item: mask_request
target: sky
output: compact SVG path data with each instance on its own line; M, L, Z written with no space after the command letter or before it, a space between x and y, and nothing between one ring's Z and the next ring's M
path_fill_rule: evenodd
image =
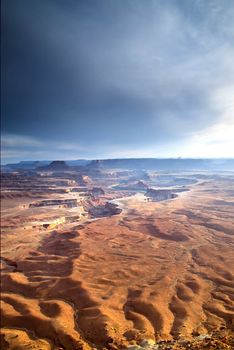
M142 157L234 157L234 0L41 0L2 0L2 162L7 163L25 160L80 159Z

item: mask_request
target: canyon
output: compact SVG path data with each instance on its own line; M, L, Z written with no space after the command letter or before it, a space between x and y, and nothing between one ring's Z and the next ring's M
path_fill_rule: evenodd
M232 349L234 342L234 254L234 219L233 215L234 195L234 174L231 170L177 169L173 170L152 169L152 162L146 160L144 167L136 166L135 160L127 169L126 161L93 162L77 166L61 162L41 165L37 163L33 168L2 169L1 214L2 218L1 249L1 277L2 281L1 300L1 349L75 350L80 349L197 349Z

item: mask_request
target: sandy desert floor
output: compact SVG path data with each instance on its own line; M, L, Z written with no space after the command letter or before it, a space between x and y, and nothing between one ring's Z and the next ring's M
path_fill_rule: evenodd
M188 349L182 342L206 339L213 332L221 331L231 335L234 330L234 183L233 179L221 178L214 181L204 181L192 187L191 191L180 194L178 198L162 202L143 202L140 196L133 196L118 201L123 210L121 214L80 224L68 223L57 229L50 231L40 231L30 228L10 230L2 233L2 291L1 295L2 339L2 349L108 349L140 348L135 344L145 344L149 349L154 342L167 341L168 349L177 348ZM231 341L228 345L217 345L216 349L232 349ZM172 341L177 339L179 343L173 347ZM162 349L159 345L153 349Z

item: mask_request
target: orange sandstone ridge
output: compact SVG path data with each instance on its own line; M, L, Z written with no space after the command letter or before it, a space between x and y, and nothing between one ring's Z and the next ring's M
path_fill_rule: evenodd
M112 184L108 174L109 184L104 189L104 178L93 178L92 182L99 191L96 199L91 188L81 192L72 191L64 192L61 184L61 193L49 191L25 194L12 191L10 197L4 192L2 212L3 224L2 237L1 345L3 349L132 349L233 349L234 311L234 265L233 244L234 225L233 218L234 192L234 178L229 176L214 177L191 185L189 191L183 192L176 198L159 202L151 200L147 201L144 194L114 191L111 186L116 184L114 179ZM52 205L30 207L30 203L37 203L44 200L62 200ZM114 197L115 201L108 205L122 210L106 213L103 208ZM63 205L67 199L77 200L75 207ZM56 219L54 226L42 226ZM66 188L74 188L74 184L67 182ZM97 214L89 215L89 207ZM46 181L53 183L53 177ZM63 181L68 181L65 173Z

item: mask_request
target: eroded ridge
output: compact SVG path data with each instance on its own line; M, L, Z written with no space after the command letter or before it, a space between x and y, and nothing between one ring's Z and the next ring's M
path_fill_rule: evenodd
M32 228L25 224L27 216L24 216L24 227L17 227L21 214L12 221L11 215L4 209L4 222L14 224L13 230L6 225L2 235L2 291L1 295L2 347L22 349L26 348L45 349L88 349L95 348L124 349L137 343L143 348L156 343L164 346L162 342L168 341L172 348L184 341L193 341L194 337L201 337L196 341L202 341L215 332L234 332L234 270L233 242L234 226L233 220L234 182L224 176L192 184L190 190L182 192L178 197L161 202L147 201L143 193L121 193L115 205L122 209L113 215L101 215L99 199L90 197L92 208L96 202L98 206L98 219L91 217L86 220L67 220L54 227ZM118 198L109 178L109 188L90 190L98 196L107 196L109 200ZM30 208L30 219L38 214L47 215L40 207ZM76 208L61 208L74 218ZM96 179L97 187L104 182L102 178ZM149 181L152 187L152 175ZM85 196L89 196L88 188ZM88 206L88 198L84 204Z

